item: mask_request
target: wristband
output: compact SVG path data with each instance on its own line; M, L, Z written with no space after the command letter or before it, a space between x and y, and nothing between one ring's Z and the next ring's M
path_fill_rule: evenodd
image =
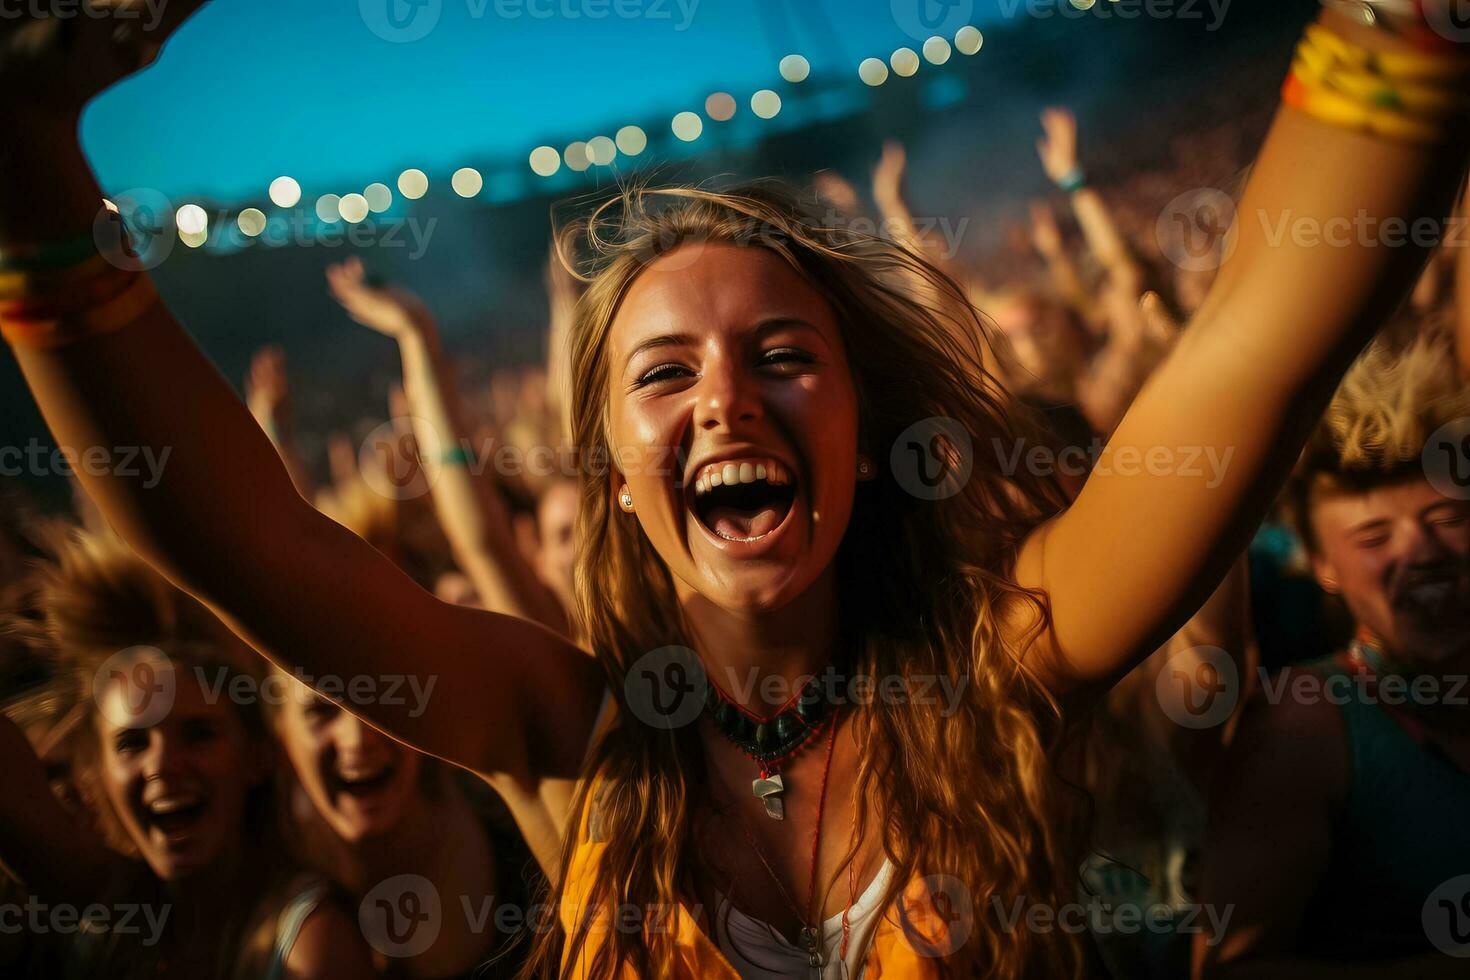
M1082 167L1078 164L1056 181L1058 187L1068 193L1074 193L1082 189L1087 185L1086 174Z
M70 311L54 318L25 318L0 315L0 334L11 346L38 349L51 349L67 345L88 337L115 332L137 321L161 300L150 278L135 273L133 278L121 292L99 305L80 311Z

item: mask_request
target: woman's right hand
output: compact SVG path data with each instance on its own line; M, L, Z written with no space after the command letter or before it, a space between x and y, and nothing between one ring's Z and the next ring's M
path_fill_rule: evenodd
M387 336L399 339L415 333L428 333L434 322L421 298L406 290L374 283L367 273L360 259L353 257L339 264L329 266L326 273L330 293L353 320Z

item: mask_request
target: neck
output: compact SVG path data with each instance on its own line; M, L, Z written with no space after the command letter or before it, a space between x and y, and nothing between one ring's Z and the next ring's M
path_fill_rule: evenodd
M734 612L713 605L696 595L683 601L683 611L693 631L692 641L710 679L735 701L757 713L779 707L794 695L802 679L822 672L837 651L839 616L835 570L831 568L797 599L778 610L755 613Z
M447 839L452 839L455 819L463 802L456 789L446 784L442 801L431 801L421 792L416 792L398 824L389 832L362 840L353 850L356 866L353 871L364 881L370 883L411 871L437 880L444 853L441 845Z

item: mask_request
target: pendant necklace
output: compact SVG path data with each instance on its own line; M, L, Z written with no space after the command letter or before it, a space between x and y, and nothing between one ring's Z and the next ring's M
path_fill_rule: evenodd
M737 807L731 807L749 844L800 924L798 939L800 946L807 956L809 966L819 973L826 964L827 956L823 945L821 909L817 886L817 873L820 839L825 806L827 783L835 745L836 725L832 723L828 732L828 742L817 807L816 820L813 831L809 867L806 911L799 907L784 886ZM846 947L847 911L843 914L844 952Z
M752 783L752 793L764 803L767 815L772 819L785 820L783 793L787 789L780 769L820 736L829 723L832 709L813 676L795 695L771 715L763 717L752 712L735 701L711 680L707 683L705 709L715 730L738 748L757 765L759 775Z

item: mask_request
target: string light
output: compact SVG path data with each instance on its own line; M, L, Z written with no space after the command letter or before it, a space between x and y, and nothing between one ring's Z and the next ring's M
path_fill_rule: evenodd
M369 204L365 196L361 194L351 193L342 197L339 203L338 210L343 220L351 224L356 224L366 219L370 211Z
M389 210L392 204L392 190L385 184L377 182L370 185L364 190L363 195L371 211L375 213L381 213Z
M888 79L888 67L883 61L877 58L870 57L864 60L859 66L859 77L866 84L874 87L882 85Z
M555 148L547 145L542 145L533 150L529 157L529 164L534 173L543 177L553 176L561 167L561 156Z
M954 45L956 50L967 56L976 54L982 48L984 39L981 31L972 26L964 26L956 33Z
M263 211L256 208L249 208L242 211L237 218L237 223L241 232L248 237L255 237L262 233L266 227L267 219Z
M703 121L696 113L689 111L683 111L674 116L671 124L674 135L683 142L691 142L697 140L703 132Z
M427 176L422 170L414 169L409 169L402 172L398 178L397 185L400 192L405 198L412 200L420 199L427 193L429 186L429 180Z
M269 187L269 196L271 200L277 207L286 208L294 207L300 202L302 195L301 187L296 180L288 176L281 176L272 181Z
M647 145L647 136L641 128L635 125L628 125L619 129L616 135L616 145L621 152L629 156L636 156L642 153Z
M341 220L340 207L341 198L334 194L327 194L320 197L316 203L315 210L318 217L321 221L330 223Z
M799 83L806 80L810 73L810 63L804 56L797 54L791 54L782 58L779 64L779 72L784 80L791 83Z
M934 36L925 41L923 47L924 57L934 65L943 65L951 58L951 48L948 41L942 37Z
M908 47L902 47L894 51L890 59L890 63L894 72L901 77L911 77L919 70L920 62L918 54Z
M705 105L706 114L714 121L723 122L727 121L733 117L738 109L735 99L726 92L718 92L710 95L706 100Z
M751 109L754 114L763 119L772 119L781 111L782 101L778 93L769 89L762 89L753 94L751 101Z
M460 196L466 198L472 198L479 194L483 188L483 176L473 168L466 167L456 171L451 178L451 188Z
M613 139L606 136L598 136L588 141L588 155L591 163L600 166L609 165L616 159L617 149Z

